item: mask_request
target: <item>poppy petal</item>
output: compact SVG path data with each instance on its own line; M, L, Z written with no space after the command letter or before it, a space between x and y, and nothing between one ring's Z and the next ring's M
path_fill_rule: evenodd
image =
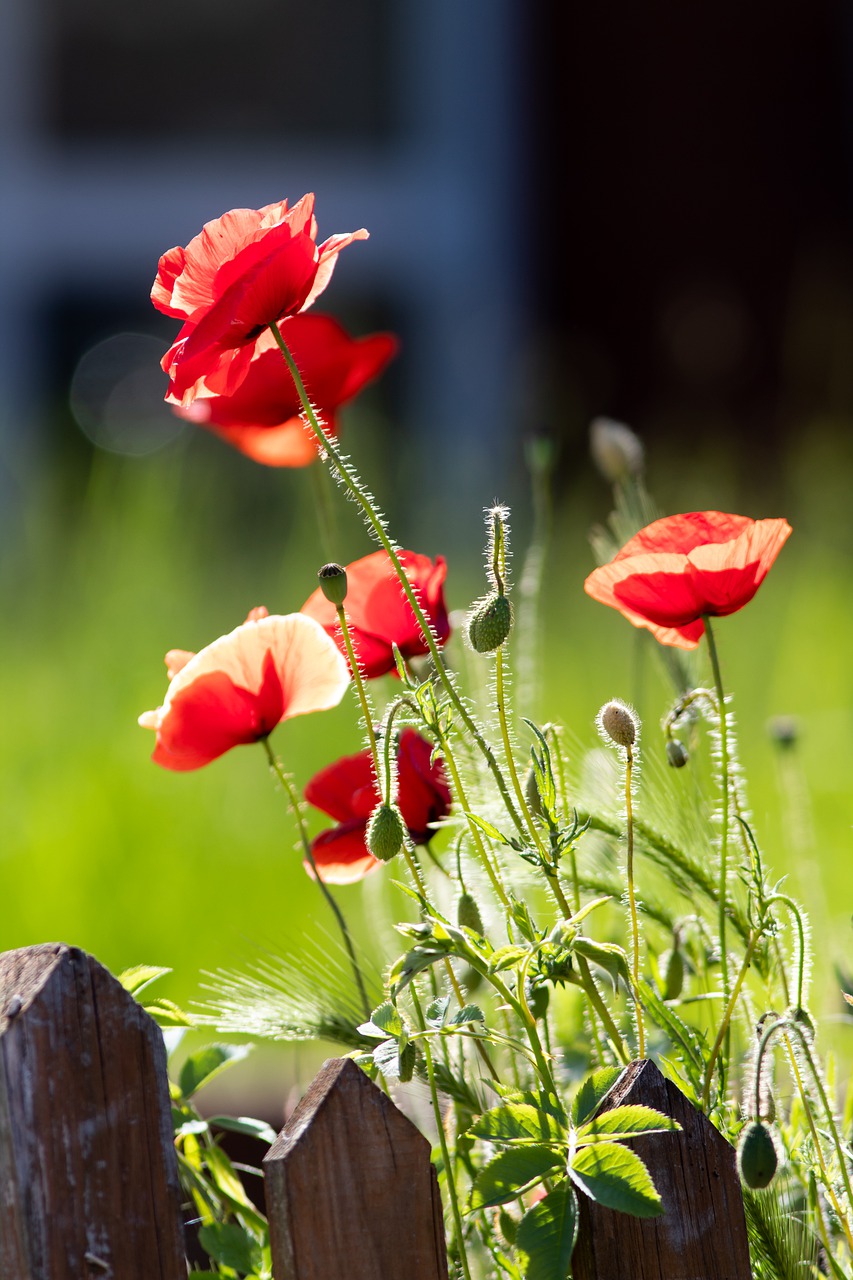
M321 832L314 840L311 847L319 878L326 884L348 884L357 882L383 864L368 851L365 841L367 823L355 821ZM306 859L304 864L309 874L313 874L310 864Z

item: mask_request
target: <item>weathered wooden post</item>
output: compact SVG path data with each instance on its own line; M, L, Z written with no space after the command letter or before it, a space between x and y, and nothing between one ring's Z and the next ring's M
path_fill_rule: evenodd
M181 1280L187 1276L180 1220L178 1175L171 1128L165 1053L161 1031L123 987L91 956L62 944L49 944L0 954L0 1280Z
M681 1132L643 1136L627 1142L646 1163L663 1202L664 1212L659 1218L640 1219L602 1207L581 1194L578 1241L572 1258L573 1280L617 1280L625 1276L637 1280L750 1280L751 1274L744 1208L733 1148L672 1082L665 1079L651 1060L632 1063L604 1102L603 1111L624 1104L646 1104L676 1119L682 1127Z
M333 1059L326 1062L263 1161L275 1280L439 1280L448 1280L442 1208L428 1141L350 1059Z

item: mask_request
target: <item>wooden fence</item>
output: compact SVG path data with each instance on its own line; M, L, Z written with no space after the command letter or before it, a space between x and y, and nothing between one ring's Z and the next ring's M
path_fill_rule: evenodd
M78 949L55 943L0 955L0 1280L186 1280L187 1271L164 1049L160 1030L104 968ZM327 1061L263 1161L275 1280L448 1280L443 1213L428 1141L348 1058ZM636 1219L585 1203L573 1262L574 1280L750 1280L744 1213L732 1149L651 1062L640 1062L627 1070L610 1105L643 1101L678 1118L683 1132L636 1139L633 1145L649 1165L666 1210L658 1219Z

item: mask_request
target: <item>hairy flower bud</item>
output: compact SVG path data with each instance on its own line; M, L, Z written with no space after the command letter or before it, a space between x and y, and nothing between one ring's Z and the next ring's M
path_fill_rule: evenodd
M764 1123L756 1120L745 1127L739 1141L737 1155L738 1167L742 1181L751 1189L761 1189L767 1187L773 1179L777 1168L778 1157L771 1133Z
M371 853L381 861L389 861L401 850L404 840L404 825L397 807L383 802L375 808L368 823L366 834L366 844Z
M663 983L663 998L667 1001L676 1000L679 996L683 988L685 969L684 957L679 946L675 946L661 957L661 968Z
M343 605L347 594L347 577L346 570L338 563L327 563L318 572L321 589L327 600L336 607Z
M488 653L500 647L508 637L513 622L513 612L510 600L504 594L492 593L478 604L470 615L468 623L468 634L471 645L478 653Z
M605 478L612 483L621 482L642 472L644 461L644 447L638 436L628 426L610 419L601 417L595 419L590 425L590 449L594 462Z
M666 756L668 764L673 768L679 769L684 767L689 762L689 753L686 747L682 741L676 738L669 738L666 743Z
M457 904L457 921L458 925L469 928L481 936L484 936L483 922L477 902L469 892L465 891L460 895Z
M616 744L627 749L635 743L639 727L639 721L634 711L621 701L615 700L605 705L599 713L598 722L602 731Z

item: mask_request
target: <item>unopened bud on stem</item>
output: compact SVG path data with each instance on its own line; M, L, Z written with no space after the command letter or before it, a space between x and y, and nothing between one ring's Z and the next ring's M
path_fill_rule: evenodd
M366 842L369 850L379 861L388 861L401 851L404 841L404 827L401 816L397 807L383 802L375 808L369 820L366 835Z
M603 733L616 744L626 749L630 749L636 741L639 727L639 722L635 712L625 704L618 700L614 700L605 705L599 713L598 722Z
M328 601L337 607L342 606L346 598L348 587L346 570L338 563L327 563L318 572L318 576L323 593Z

